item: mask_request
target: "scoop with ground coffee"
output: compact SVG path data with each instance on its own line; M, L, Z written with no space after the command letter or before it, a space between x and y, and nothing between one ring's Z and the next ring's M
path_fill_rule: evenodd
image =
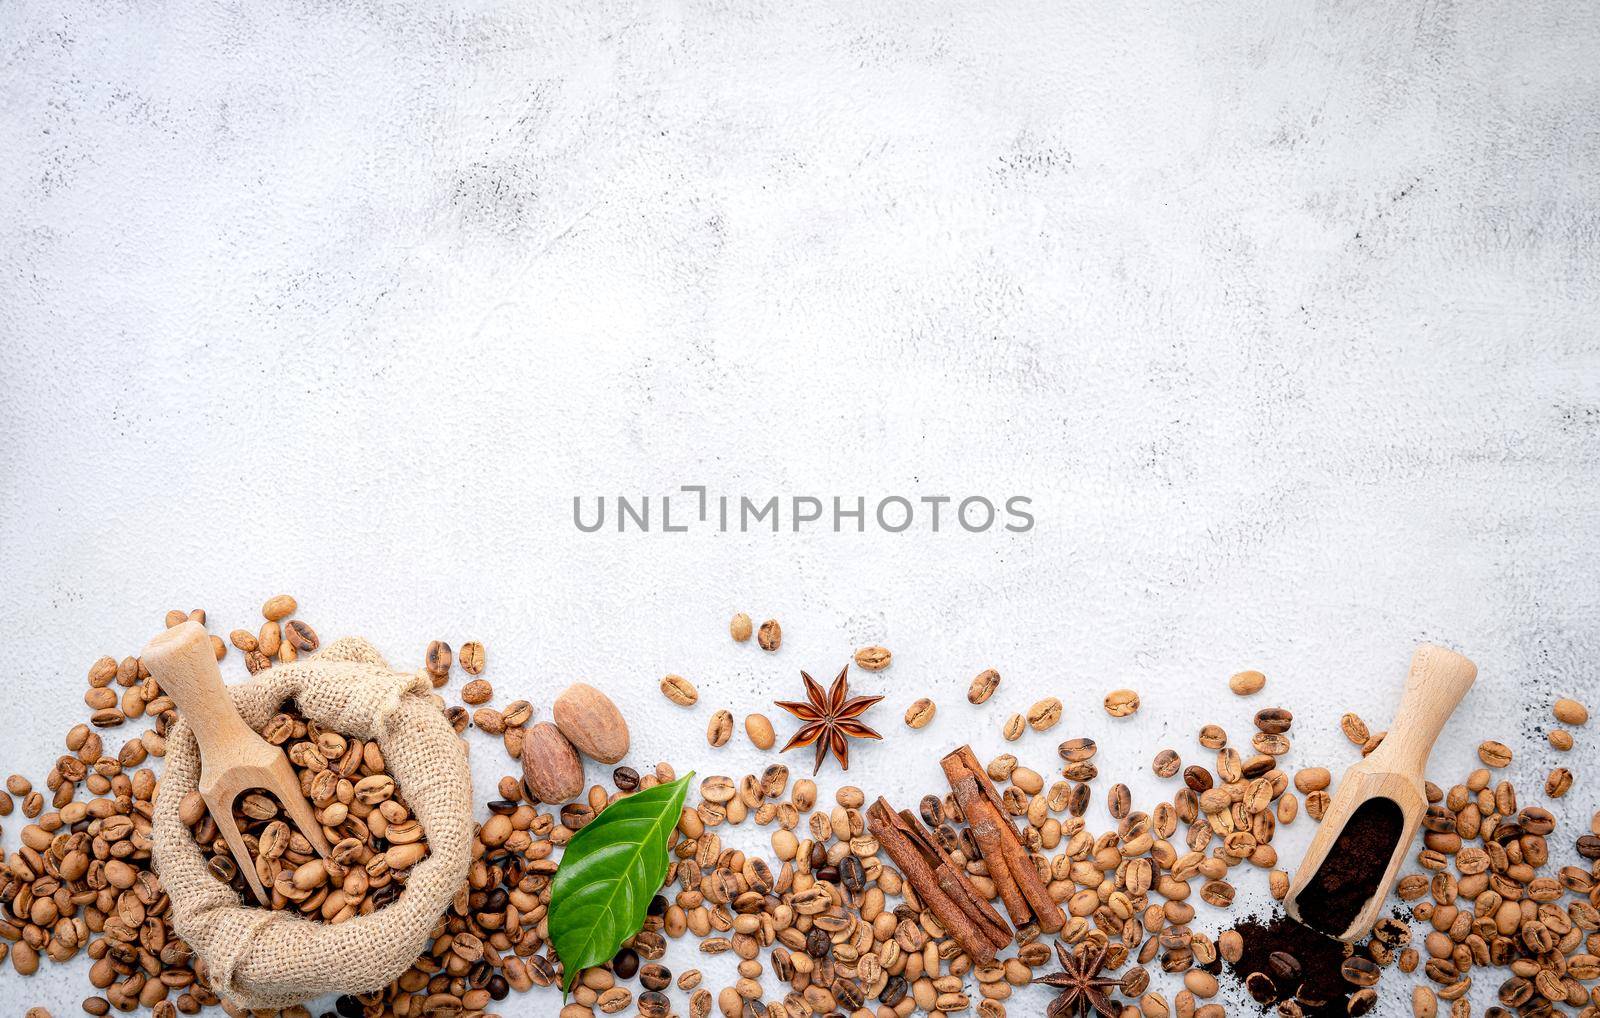
M1329 936L1336 937L1344 933L1376 892L1392 859L1404 828L1404 818L1400 806L1390 798L1375 798L1362 803L1353 813L1311 881L1298 897L1299 915L1304 923Z

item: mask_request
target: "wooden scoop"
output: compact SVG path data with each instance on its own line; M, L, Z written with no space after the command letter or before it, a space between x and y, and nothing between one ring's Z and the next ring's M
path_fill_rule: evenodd
M1345 772L1285 896L1284 907L1291 917L1332 937L1352 942L1363 938L1377 922L1427 807L1424 772L1431 749L1444 725L1475 680L1477 668L1469 659L1438 646L1424 644L1417 649L1393 724L1377 749ZM1396 840L1386 860L1353 844L1356 829L1393 835ZM1353 818L1359 818L1350 839L1338 844ZM1376 878L1376 885L1363 902L1359 895ZM1338 862L1322 873L1331 853Z
M192 730L200 747L201 765L198 788L216 824L259 902L269 903L245 841L233 818L232 806L238 795L256 787L272 794L312 846L324 858L330 853L328 843L287 757L248 726L239 715L224 686L210 638L202 625L190 620L168 629L150 641L140 658Z

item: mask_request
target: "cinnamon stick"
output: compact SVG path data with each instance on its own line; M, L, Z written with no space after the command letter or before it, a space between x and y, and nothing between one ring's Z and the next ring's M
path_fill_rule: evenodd
M868 828L913 888L917 896L949 934L977 964L986 964L993 961L998 947L957 901L952 899L913 841L901 828L902 820L881 796L868 810Z
M902 829L930 864L941 887L968 915L986 936L1000 949L1008 946L1013 938L1004 918L990 906L964 871L943 849L916 817L906 809L899 812L902 822Z
M1033 920L1044 933L1058 932L1065 924L1064 914L1041 879L1016 829L1008 818L998 794L969 746L962 746L944 757L941 763L1003 902L1015 926L1020 927Z

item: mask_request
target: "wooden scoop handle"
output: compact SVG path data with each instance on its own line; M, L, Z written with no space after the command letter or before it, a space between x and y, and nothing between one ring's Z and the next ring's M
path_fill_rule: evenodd
M141 655L142 661L189 725L199 743L203 769L207 763L220 764L232 759L230 749L260 738L241 718L225 688L210 638L203 626L195 621L186 621L159 634L148 643Z
M1430 752L1442 729L1475 680L1478 669L1473 662L1460 654L1432 644L1422 644L1414 653L1401 701L1391 725L1381 744L1365 761L1363 769L1370 771L1388 771L1413 775L1421 782Z

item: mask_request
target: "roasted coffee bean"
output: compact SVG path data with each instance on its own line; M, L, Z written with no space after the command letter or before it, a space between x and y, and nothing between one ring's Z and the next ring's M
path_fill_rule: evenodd
M1340 971L1343 979L1353 985L1360 987L1369 987L1375 984L1381 974L1381 970L1378 965L1366 958L1358 956L1351 956L1342 963Z
M969 685L968 698L970 704L977 705L985 703L994 693L1000 683L1000 674L993 669L987 669L975 677Z
M1265 972L1254 972L1246 977L1245 986L1248 993L1257 1003L1266 1006L1275 1002L1278 998L1278 988L1272 979Z
M640 964L638 953L631 948L624 947L612 958L611 967L613 972L619 979L631 979L638 972Z
M1062 742L1058 747L1058 752L1061 758L1070 763L1075 763L1087 761L1094 757L1097 751L1097 745L1093 739L1085 738L1074 738Z
M1282 734L1288 732L1292 725L1292 713L1286 709L1279 707L1271 707L1258 711L1253 718L1256 727L1262 732L1270 734Z
M1281 951L1270 952L1268 959L1268 971L1276 983L1288 986L1295 985L1301 977L1302 967L1298 959L1291 954Z
M1504 768L1511 763L1513 756L1511 749L1502 743L1492 740L1486 740L1478 746L1478 756L1485 765L1496 768Z
M1111 816L1115 819L1123 819L1127 817L1131 809L1131 793L1127 786L1119 783L1111 788L1108 794L1108 808Z

